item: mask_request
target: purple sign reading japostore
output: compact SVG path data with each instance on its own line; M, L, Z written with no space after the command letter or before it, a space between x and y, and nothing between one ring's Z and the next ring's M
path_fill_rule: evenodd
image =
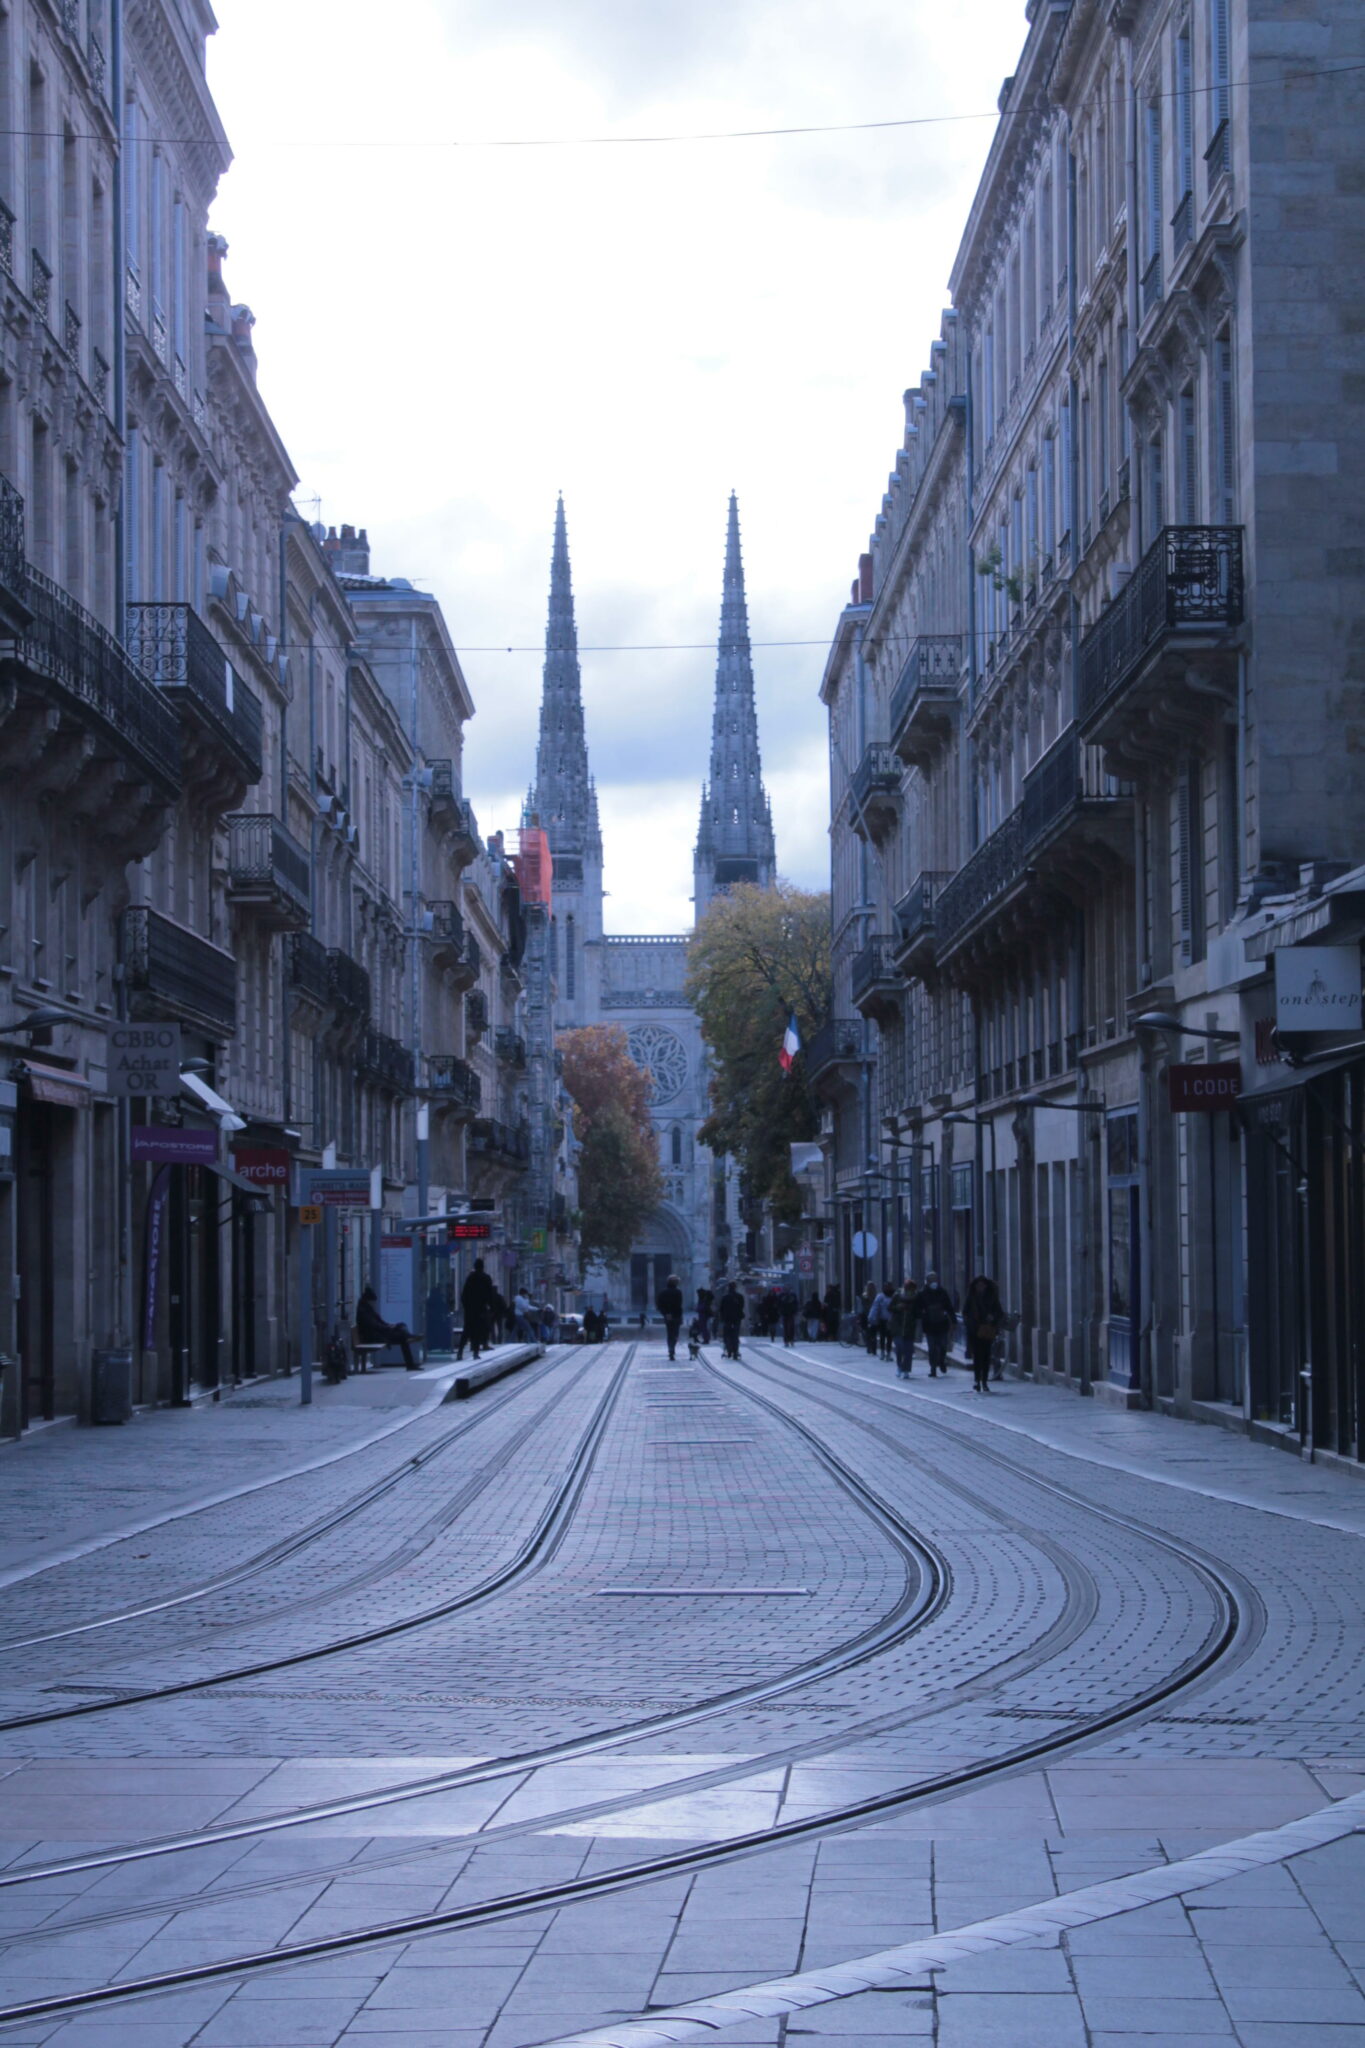
M217 1132L205 1129L152 1126L133 1126L131 1133L131 1158L134 1163L213 1165L218 1163L220 1139Z

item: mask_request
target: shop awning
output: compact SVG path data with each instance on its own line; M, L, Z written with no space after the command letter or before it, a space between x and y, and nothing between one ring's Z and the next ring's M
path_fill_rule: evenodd
M16 1076L26 1082L34 1099L59 1106L78 1108L84 1106L90 1098L90 1084L86 1079L67 1070L48 1066L26 1058L16 1069Z
M1268 1078L1254 1088L1244 1090L1237 1099L1237 1109L1245 1116L1249 1110L1254 1113L1245 1119L1250 1123L1275 1122L1274 1105L1281 1099L1301 1091L1310 1082L1348 1067L1365 1064L1365 1044L1358 1043L1340 1049L1296 1067L1281 1065L1274 1070L1274 1078Z
M273 1206L273 1191L247 1178L222 1162L205 1166L211 1172L238 1192L242 1193L267 1206Z
M219 1117L223 1128L228 1131L246 1129L246 1121L219 1092L194 1072L182 1072L180 1076L182 1090L190 1094L203 1107Z

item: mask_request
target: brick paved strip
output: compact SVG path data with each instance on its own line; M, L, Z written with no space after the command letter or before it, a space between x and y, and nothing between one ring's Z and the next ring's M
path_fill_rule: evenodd
M166 1525L338 1463L368 1449L426 1417L449 1398L453 1373L434 1379L432 1396L391 1422L343 1446L237 1486L207 1494L158 1513L77 1542L53 1554L23 1565L0 1570L0 1590Z
M1178 1861L1077 1890L1022 1909L836 1965L734 1990L644 2017L543 2042L539 2048L671 2048L671 2044L708 2039L745 2022L776 2019L867 1991L923 1986L927 1973L969 1958L1114 1917L1274 1864L1365 1830L1365 1793L1358 1793L1276 1829L1259 1832Z

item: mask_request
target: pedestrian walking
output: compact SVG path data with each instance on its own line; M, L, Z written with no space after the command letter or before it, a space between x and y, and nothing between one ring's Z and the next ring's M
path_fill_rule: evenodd
M714 1314L714 1292L711 1288L703 1287L697 1289L696 1300L696 1319L698 1343L702 1345L710 1341L712 1319Z
M684 1304L681 1286L677 1274L669 1276L664 1286L656 1295L656 1305L663 1319L669 1360L675 1360L676 1346L683 1318Z
M792 1289L788 1288L781 1293L779 1307L784 1347L790 1348L794 1345L796 1338L796 1327L800 1306L798 1297Z
M470 1346L473 1358L477 1359L489 1336L496 1291L492 1280L485 1270L483 1258L477 1258L461 1289L461 1304L463 1312L463 1322L456 1358L462 1360L466 1343Z
M805 1327L805 1337L808 1342L815 1342L820 1339L823 1325L823 1313L822 1304L818 1295L813 1291L802 1308L802 1317Z
M918 1321L924 1333L931 1378L947 1371L947 1354L956 1320L956 1309L952 1296L940 1285L936 1272L926 1274L925 1284L918 1297Z
M1003 1307L995 1281L984 1275L977 1275L969 1284L963 1306L963 1321L974 1374L974 1391L988 1394L992 1355L1003 1321Z
M724 1356L736 1360L740 1358L740 1335L745 1313L745 1298L733 1281L719 1299L718 1310Z
M914 1280L907 1277L890 1299L890 1327L898 1377L909 1378L912 1372L916 1328L918 1317L917 1297L918 1291Z
M868 1313L869 1341L868 1350L882 1358L890 1358L892 1349L890 1318L890 1289L885 1282L875 1289Z
M825 1339L831 1342L838 1341L842 1311L842 1292L837 1282L831 1282L826 1288L822 1304L822 1320Z

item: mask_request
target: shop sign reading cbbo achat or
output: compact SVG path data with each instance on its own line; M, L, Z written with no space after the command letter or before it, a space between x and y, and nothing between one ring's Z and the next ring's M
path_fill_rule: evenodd
M111 1025L108 1036L108 1093L123 1096L171 1097L179 1094L181 1088L182 1036L179 1024L143 1022Z
M1362 972L1359 946L1334 947L1284 947L1274 953L1276 1007L1276 1024L1281 1031L1307 1032L1361 1029L1362 1022Z

